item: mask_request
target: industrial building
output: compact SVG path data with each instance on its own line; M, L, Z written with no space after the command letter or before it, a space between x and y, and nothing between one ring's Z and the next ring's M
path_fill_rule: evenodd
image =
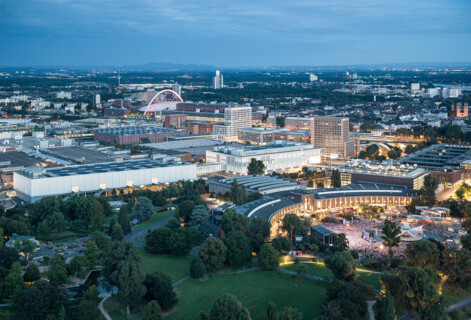
M165 128L157 126L152 126L137 126L115 127L97 129L93 130L94 134L94 138L96 141L113 143L126 144L153 143L164 142L168 136L176 136L189 134L187 130L178 130L169 128Z
M393 160L390 160L381 164L372 163L371 161L363 161L353 160L346 163L346 164L337 168L341 175L342 187L357 182L370 182L386 184L392 184L405 186L410 189L420 190L423 186L425 176L430 172L423 168L417 168L416 166L394 164Z
M196 165L182 162L178 159L156 155L151 158L137 160L110 162L97 164L47 169L39 167L26 168L14 173L14 188L18 197L28 202L35 202L44 197L77 194L110 192L114 189L130 192L135 189L152 187L160 184L176 182L180 180L187 180L196 179Z
M209 192L214 193L219 193L224 194L230 191L234 179L236 180L239 186L244 186L247 194L259 193L263 195L285 191L300 190L306 190L306 184L274 176L266 175L258 175L254 176L250 175L239 177L216 180L209 181Z
M268 172L281 171L279 172L294 170L298 170L305 166L321 163L321 148L314 147L313 145L293 142L279 141L274 141L262 146L255 146L227 147L223 146L219 147L214 147L213 151L206 151L206 160L207 164L216 163L226 164L227 170L238 174L246 174L248 166L252 158L263 161Z
M413 198L418 196L418 191L409 189L403 186L386 184L372 183L353 183L347 186L338 188L307 190L296 190L289 193L289 197L302 201L304 205L303 210L312 212L320 210L342 209L349 208L355 208L362 204L367 204L379 206L405 206L409 204Z

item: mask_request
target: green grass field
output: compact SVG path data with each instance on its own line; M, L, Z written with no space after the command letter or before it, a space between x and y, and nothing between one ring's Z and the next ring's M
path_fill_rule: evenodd
M171 276L173 281L175 282L189 275L189 270L190 264L194 256L189 255L181 257L176 257L165 255L154 255L147 252L142 247L137 249L141 255L142 263L142 267L145 274L148 274L157 271L165 272Z
M151 218L151 219L145 221L138 225L133 228L137 229L144 229L161 220L167 217L172 216L176 213L175 212L174 210L167 210L169 211L164 211L156 213L153 214Z
M20 313L18 312L17 308L13 306L8 306L10 307L0 307L0 319L5 320L18 320L22 319L22 317Z
M280 309L285 306L292 306L298 308L304 315L304 319L311 319L319 315L321 306L325 296L325 282L310 280L300 281L289 275L281 274L277 272L252 271L250 272L227 275L212 275L208 280L204 281L189 279L176 286L179 301L174 311L169 314L165 319L174 320L192 319L201 311L209 312L215 298L227 292L235 295L250 312L252 319L264 319L266 315L266 310L269 302L274 302Z
M368 270L361 268L362 269L357 269L360 279L364 280L366 284L370 285L378 289L381 287L379 279L380 279L380 274L374 273ZM322 263L313 264L309 263L310 264L305 264L307 269L308 274L323 277L328 277L329 279L333 279L333 275L329 269ZM289 264L287 265L282 265L281 267L287 270L296 271L296 266L293 264Z

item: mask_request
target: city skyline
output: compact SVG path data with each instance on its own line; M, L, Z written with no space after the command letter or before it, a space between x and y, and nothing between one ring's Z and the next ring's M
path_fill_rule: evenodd
M438 63L470 62L467 53L471 48L470 36L471 23L465 14L471 10L471 3L461 0L445 1L388 1L383 3L367 0L353 2L342 0L329 1L257 2L242 1L222 5L204 1L195 4L188 1L176 3L165 1L112 1L28 0L20 2L7 0L0 3L0 37L4 45L0 47L0 66L115 65L137 65L150 63L203 64L221 67L308 66L433 62Z

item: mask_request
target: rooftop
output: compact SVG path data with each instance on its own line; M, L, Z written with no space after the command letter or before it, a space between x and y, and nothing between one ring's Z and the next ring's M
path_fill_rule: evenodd
M253 192L266 193L269 191L277 189L305 189L306 185L298 182L274 176L266 175L258 175L254 176L250 175L238 177L223 179L217 181L216 183L223 184L230 187L235 179L240 186L244 185L246 189Z
M46 178L70 176L104 173L113 172L130 171L157 168L168 167L178 165L192 165L172 158L151 159L147 158L146 159L122 161L104 163L89 165L81 165L50 169L26 168L20 171L19 174L31 178Z
M380 164L377 164L365 161L357 161L353 160L348 162L337 169L341 172L350 173L354 173L370 175L392 176L406 178L415 178L425 174L429 171L425 170L427 169L419 168L416 166L408 164L401 164L395 163L391 160Z
M261 218L265 220L269 220L275 213L285 208L295 205L304 203L303 202L291 199L275 199L271 197L265 197L262 199L256 200L237 207L236 208L237 213L245 215L252 219L257 218Z
M176 132L179 130L157 126L145 126L136 126L116 127L96 129L93 130L94 132L99 133L114 135L121 136L135 135L156 134L163 133Z
M234 148L235 147L215 147L213 151L217 152L235 155L244 156L253 155L257 153L280 153L282 148L286 148L285 152L286 151L296 151L309 149L311 150L316 149L320 150L323 148L315 147L310 144L280 140L270 142L265 145L253 146L246 146Z
M459 168L460 165L471 158L471 145L451 144L435 144L404 156L398 159L400 163L405 164L415 165L431 170L453 170Z
M48 149L42 150L43 153L62 159L71 161L75 163L86 164L100 163L113 161L114 158L106 154L99 151L93 150L86 148L75 146L69 147L59 147Z

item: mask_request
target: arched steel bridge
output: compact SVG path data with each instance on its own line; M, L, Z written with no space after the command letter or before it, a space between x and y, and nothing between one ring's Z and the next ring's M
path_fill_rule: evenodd
M183 102L182 98L174 91L169 89L165 89L158 92L152 99L147 106L138 109L146 115L148 113L154 113L158 111L167 110L175 110L177 103Z

